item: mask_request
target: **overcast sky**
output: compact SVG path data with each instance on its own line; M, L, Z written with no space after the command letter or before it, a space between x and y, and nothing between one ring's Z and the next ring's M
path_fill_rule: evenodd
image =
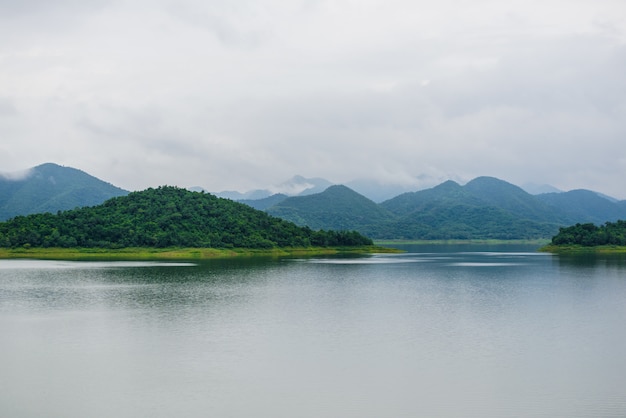
M547 183L562 189L589 188L626 200L626 1L622 0L319 0L222 0L0 0L0 172L12 172L48 162L74 167L126 189L137 190L160 185L201 186L210 191L263 189L298 174L343 183L359 178L377 178L384 182L414 184L416 189L451 179L461 182L486 174L520 185L527 182Z

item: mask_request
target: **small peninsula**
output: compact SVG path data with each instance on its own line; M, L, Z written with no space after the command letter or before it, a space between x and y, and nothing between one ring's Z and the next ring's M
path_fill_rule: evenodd
M261 253L276 254L291 253L295 251L328 253L343 248L347 251L374 247L372 240L354 231L314 230L272 216L243 204L202 192L194 192L171 186L162 186L110 199L100 205L64 211L18 216L0 223L0 257L29 257L48 256L52 258L75 257L81 254L106 256L120 254L129 256L142 254L146 257L164 257L183 258L190 255L194 258L208 258L218 255L256 254Z
M607 222L599 227L592 223L578 223L572 226L560 228L558 234L552 237L551 243L541 249L540 251L558 253L597 252L626 253L626 221L622 220L614 222Z

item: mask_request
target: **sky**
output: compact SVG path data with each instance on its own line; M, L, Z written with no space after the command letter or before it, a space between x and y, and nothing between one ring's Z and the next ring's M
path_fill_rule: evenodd
M11 173L48 162L77 168L129 191L162 185L199 186L211 191L264 189L298 175L324 178L337 184L370 177L384 184L404 184L420 189L451 179L462 183L478 176L493 176L517 184L549 184L562 190L586 188L626 200L626 0L289 0L131 0L0 0L0 172Z

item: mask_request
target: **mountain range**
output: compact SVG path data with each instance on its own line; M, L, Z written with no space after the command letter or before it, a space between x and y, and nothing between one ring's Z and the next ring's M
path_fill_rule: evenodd
M245 193L231 192L215 193L303 226L315 229L354 230L376 239L481 239L490 238L505 239L548 238L557 233L560 227L578 223L602 223L626 218L626 201L620 201L590 190L555 191L535 195L515 185L493 177L479 177L463 185L451 180L423 190L403 192L388 199L378 202L346 185L335 185L325 179L296 176L278 187ZM0 221L19 215L60 211L99 204L113 197L130 193L79 170L48 163L30 169L23 176L0 176ZM557 190L548 186L535 186L535 189Z
M602 223L626 218L626 201L616 201L589 190L575 190L567 192L532 195L517 186L493 177L479 177L462 186L450 180L429 189L404 193L378 204L345 186L332 186L322 193L306 196L287 197L265 208L268 213L313 228L352 229L376 239L521 239L548 238L557 233L560 227L578 223Z

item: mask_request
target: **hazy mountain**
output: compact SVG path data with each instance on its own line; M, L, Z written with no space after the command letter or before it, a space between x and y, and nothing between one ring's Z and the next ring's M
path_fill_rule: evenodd
M479 200L472 196L460 185L452 180L449 180L435 187L415 192L407 192L381 203L381 206L398 216L403 216L416 211L424 209L424 206L434 204L443 206L448 205L453 205L461 201L467 202L478 205L481 204Z
M5 220L18 215L24 215L45 212L55 213L60 210L65 210L80 207L97 205L112 197L125 195L129 192L114 186L75 168L65 167L50 163L46 163L27 170L22 176L10 175L0 176L0 220Z
M263 199L268 197L272 194L269 190L258 189L250 191L245 192L231 191L223 191L214 194L219 197L237 201L244 200L254 200Z
M290 196L304 196L323 192L334 183L322 178L307 178L297 175L287 181L282 183L275 187L273 189L275 193L281 193Z
M537 195L538 199L552 207L558 208L560 213L565 214L560 218L566 224L581 222L603 223L609 221L615 221L619 219L626 219L626 201L619 202L614 200L610 200L602 195L590 190L579 189L561 193L552 193Z
M403 194L380 204L398 217L394 228L379 232L386 236L392 234L399 238L414 239L447 239L492 238L502 239L547 237L558 230L558 218L554 214L554 210L520 188L504 181L490 177L479 177L462 186L452 181L448 181L431 189ZM378 237L379 233L371 236Z
M551 185L547 184L525 183L520 187L529 194L535 195L547 193L559 193L563 191Z
M553 208L545 204L535 196L528 193L519 187L505 181L491 177L479 177L467 183L464 187L471 195L476 197L482 201L484 206L491 206L503 209L519 218L551 222L557 222L561 219L563 214Z
M384 201L404 193L414 191L416 190L416 186L395 184L384 184L372 179L361 179L348 182L345 185L360 194L377 203Z
M269 214L291 221L299 225L305 225L315 229L350 230L360 228L362 231L364 226L377 224L388 220L390 215L387 211L372 201L343 185L335 185L327 188L324 192L313 195L290 197L267 209Z
M287 195L279 193L280 194L275 194L265 198L261 199L246 199L238 200L238 202L246 204L256 209L261 210L265 210L283 201L289 197Z
M307 178L297 175L290 179L276 186L266 189L258 189L246 192L230 191L223 191L215 193L218 197L226 198L238 201L244 201L252 206L257 206L257 203L250 204L252 200L266 199L274 195L301 196L320 193L333 184L328 180L321 178Z
M301 197L288 198L266 209L269 213L315 229L354 229L371 237L379 239L505 239L548 238L558 232L559 227L578 222L602 223L620 218L626 219L626 202L613 202L589 191L577 191L539 195L531 195L519 187L494 177L479 177L462 186L453 181L447 181L429 189L404 193L378 204L345 186L332 186L322 193Z

